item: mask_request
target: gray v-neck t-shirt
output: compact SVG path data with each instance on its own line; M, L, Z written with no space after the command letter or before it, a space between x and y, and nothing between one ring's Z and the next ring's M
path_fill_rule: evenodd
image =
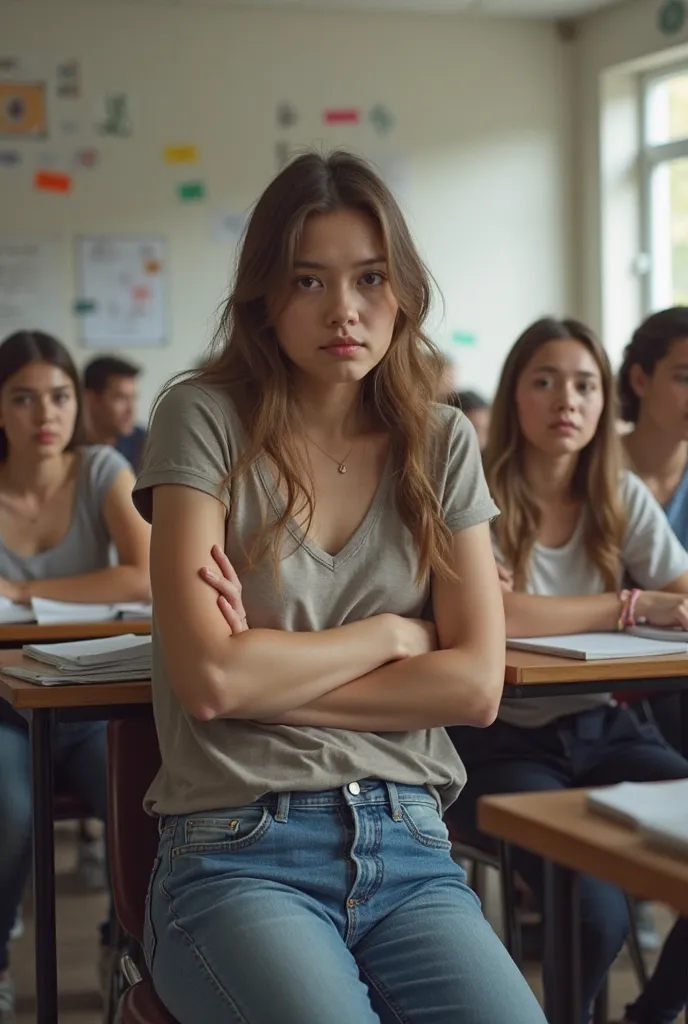
M413 539L396 509L394 464L390 458L367 514L343 549L332 557L306 538L303 544L299 528L291 522L279 565L278 586L269 554L247 572L244 568L252 540L265 517L273 521L282 502L266 460L259 460L234 486L231 501L224 482L247 444L245 432L229 395L194 381L173 386L157 407L133 500L143 516L150 522L154 486L177 483L216 496L227 509L225 551L242 578L244 607L252 627L306 632L324 630L387 612L409 617L421 617L429 604L430 586L415 583L417 560ZM325 790L370 776L401 784L433 786L445 807L456 798L465 780L464 768L444 728L394 733L359 732L332 728L295 727L228 719L201 722L188 713L173 693L165 667L163 647L153 622L153 700L163 764L147 796L146 808L156 814L177 814L238 806L253 802L267 792ZM439 439L434 464L428 468L448 526L454 533L493 518L498 512L487 490L474 429L459 410L438 405Z
M108 567L111 563L111 540L103 515L103 507L106 497L116 478L123 469L129 469L129 464L119 453L109 446L86 446L77 449L78 464L71 524L63 539L56 546L29 556L22 556L11 549L0 539L0 576L13 582L24 582L46 579L54 579L97 571Z

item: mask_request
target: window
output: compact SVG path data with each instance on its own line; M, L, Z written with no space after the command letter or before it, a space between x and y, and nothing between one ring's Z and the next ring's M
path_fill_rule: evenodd
M647 312L678 304L688 304L688 66L645 77L643 81L642 114L643 251L638 268L644 279L644 305Z

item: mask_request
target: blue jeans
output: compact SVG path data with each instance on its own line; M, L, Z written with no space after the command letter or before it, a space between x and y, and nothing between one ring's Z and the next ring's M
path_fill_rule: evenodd
M157 993L179 1024L435 1024L545 1024L542 1012L522 976L482 914L476 895L466 886L464 871L451 860L449 838L433 796L423 788L366 780L339 789L309 793L271 794L248 806L161 819L158 857L153 870L146 913L145 953Z
M637 1024L672 1024L688 1002L688 918L681 918L676 922L665 943L654 971L644 990L636 1001L626 1007L626 1017Z
M0 973L9 966L9 936L15 920L29 873L32 857L31 844L32 828L31 776L28 725L6 702L0 700L0 880ZM69 790L88 802L98 817L105 822L107 817L107 739L105 722L63 723L56 726L54 734L54 762L56 786ZM109 924L102 927L102 941L107 942L109 936Z
M688 777L688 762L668 745L654 725L641 724L634 712L621 707L608 706L565 717L538 729L519 728L500 721L485 730L458 727L448 730L468 771L468 784L450 812L466 840L482 847L491 847L494 841L478 831L476 820L477 801L482 795L609 785L624 781L658 781ZM586 874L579 876L583 1024L588 1022L592 1004L612 963L623 945L629 927L624 894L614 886ZM542 859L525 850L513 849L513 867L527 883L542 908L544 901L544 867ZM544 976L547 1009L549 966L545 953Z

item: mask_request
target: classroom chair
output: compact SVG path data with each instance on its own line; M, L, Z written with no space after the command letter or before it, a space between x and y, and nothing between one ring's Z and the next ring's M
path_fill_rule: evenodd
M143 811L143 798L161 763L153 715L140 718L112 720L108 723L108 744L109 848L112 889L118 921L125 935L131 938L130 948L124 952L113 982L113 1001L117 1001L116 1018L119 1024L178 1024L157 997L147 972L141 951L143 941L144 909L149 880L158 846L157 822Z

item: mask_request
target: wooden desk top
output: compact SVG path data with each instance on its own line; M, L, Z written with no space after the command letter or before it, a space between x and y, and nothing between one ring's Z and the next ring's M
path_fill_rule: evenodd
M24 656L20 650L0 650L0 697L17 710L54 708L97 707L112 705L151 704L151 683L147 681L135 681L111 683L77 684L46 687L30 683L2 674L2 666L12 666L36 668L39 663Z
M0 647L17 644L91 639L116 636L128 633L139 635L146 635L151 633L151 621L147 619L119 620L105 622L65 623L50 625L40 625L36 623L0 624Z
M688 914L688 859L652 848L631 828L617 824L586 810L584 789L484 797L479 802L478 819L481 830L532 851L560 865L581 872L587 872L618 885L635 896L666 903L683 914Z
M688 676L688 655L678 654L654 657L592 661L583 661L516 650L507 648L506 655L505 684L522 686L546 683L592 682L606 680L619 681L649 678L667 678Z

